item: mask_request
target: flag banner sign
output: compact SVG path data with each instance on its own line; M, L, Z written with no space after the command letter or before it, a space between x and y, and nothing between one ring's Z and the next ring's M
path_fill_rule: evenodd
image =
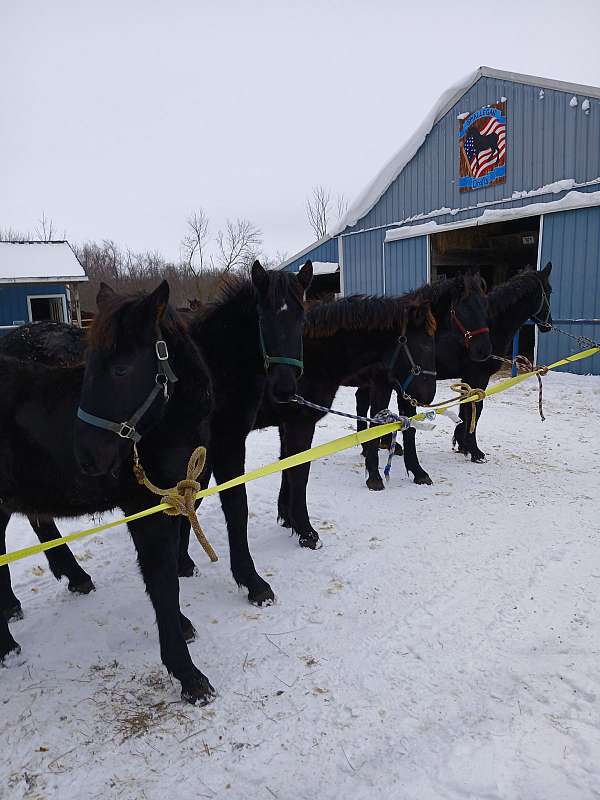
M459 182L460 193L505 182L506 176L506 102L503 101L484 107L460 120L460 129L458 133L460 149Z

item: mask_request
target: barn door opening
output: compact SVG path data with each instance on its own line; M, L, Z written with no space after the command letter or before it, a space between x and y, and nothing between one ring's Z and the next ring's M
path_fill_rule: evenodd
M67 322L65 300L63 295L49 295L47 296L28 296L27 300L29 309L30 322L34 322L50 320L56 322Z
M431 247L430 257L432 281L445 277L450 277L458 271L478 268L490 288L503 282L519 271L527 267L537 268L538 260L540 229L540 216L535 216L505 222L462 228L430 235ZM533 359L535 344L534 326L526 326L521 334L520 343L520 352Z

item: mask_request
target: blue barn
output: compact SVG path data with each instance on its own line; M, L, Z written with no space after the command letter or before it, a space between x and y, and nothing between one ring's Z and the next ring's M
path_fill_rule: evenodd
M73 322L81 326L81 314L79 301L78 284L88 280L81 265L67 241L45 242L0 242L0 334L25 323L46 320Z
M339 270L340 293L399 294L461 268L479 267L491 286L527 266L540 268L552 260L552 310L555 320L597 320L600 316L600 88L481 67L445 92L414 134L365 189L329 235L289 259L281 267L295 272L307 258ZM529 327L522 333L522 351L535 352L539 363L549 363L580 348L575 341L552 333L540 336ZM599 326L570 322L563 325L570 332L600 339ZM570 366L571 371L600 374L600 356Z

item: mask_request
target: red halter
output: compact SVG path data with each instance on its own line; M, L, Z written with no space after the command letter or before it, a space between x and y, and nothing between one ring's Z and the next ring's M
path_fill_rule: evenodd
M463 335L465 347L468 348L471 340L475 337L482 334L489 333L489 327L483 327L474 331L467 330L461 322L453 307L450 313L453 322L461 334Z

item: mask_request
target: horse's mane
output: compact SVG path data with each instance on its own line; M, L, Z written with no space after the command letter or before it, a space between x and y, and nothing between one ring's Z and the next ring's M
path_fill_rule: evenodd
M248 311L255 309L259 295L252 281L246 277L235 275L227 275L220 284L216 298L202 307L198 313L198 320L207 320L226 306L232 306ZM290 280L292 273L276 270L268 270L269 277L266 301L272 307L280 307L286 300L290 287L300 306L303 304L303 293L299 282Z
M308 338L329 337L342 330L349 331L357 330L366 331L401 331L411 318L417 320L419 311L422 312L422 321L429 335L434 335L436 328L436 321L431 311L431 301L421 290L399 297L387 297L355 295L332 302L313 306L306 314L304 329L304 336Z
M132 341L139 341L141 329L135 324L139 321L148 293L138 293L128 295L120 295L116 294L104 300L88 331L88 340L92 347L105 350L113 349L121 338L128 337ZM178 339L186 337L186 330L182 321L172 306L167 305L162 314L159 325L161 333L168 337Z
M541 285L541 280L537 271L529 269L525 269L510 277L507 281L492 288L487 296L488 301L489 317L492 319L503 313L517 300L523 297L530 292L537 286Z

